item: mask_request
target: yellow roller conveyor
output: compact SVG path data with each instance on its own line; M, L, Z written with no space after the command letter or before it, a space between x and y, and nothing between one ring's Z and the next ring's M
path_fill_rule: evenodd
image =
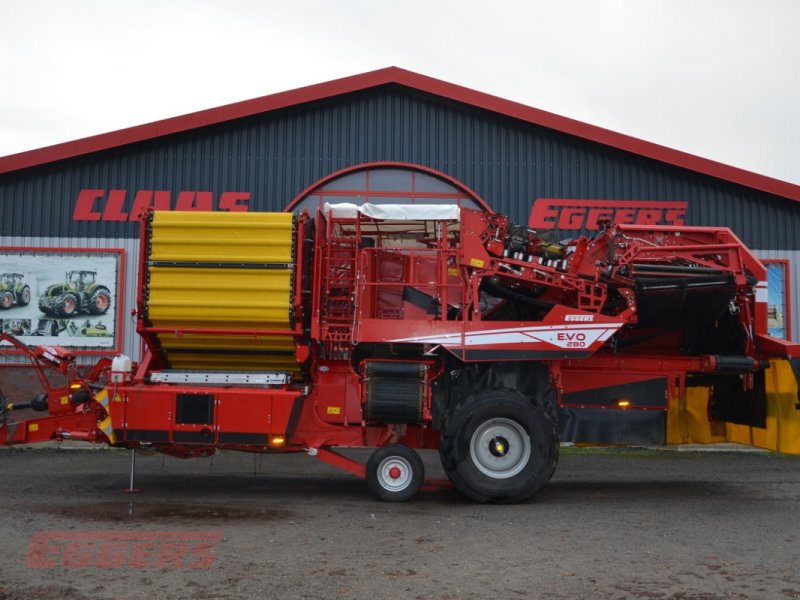
M145 317L149 328L169 330L156 333L159 348L173 369L225 370L260 370L297 371L293 337L284 335L231 335L231 331L287 330L292 328L292 296L294 241L293 215L285 213L155 212L150 223L145 304Z

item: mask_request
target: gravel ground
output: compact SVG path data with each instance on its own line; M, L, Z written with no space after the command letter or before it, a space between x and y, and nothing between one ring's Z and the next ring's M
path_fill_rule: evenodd
M628 599L800 599L800 458L761 453L594 450L566 449L552 483L531 502L511 506L474 504L447 487L431 487L406 504L380 503L371 497L364 482L302 455L258 456L230 453L203 460L182 460L157 456L138 456L138 494L123 494L129 465L127 452L108 450L7 449L0 452L0 599L108 599L363 598L459 599L467 598ZM28 565L29 547L35 534L56 539L121 535L126 540L110 565L93 553L99 542L89 542L88 566L63 565L70 550L61 543L54 552L54 565ZM196 554L197 563L174 561L160 565L134 560L131 539L150 539L163 552L170 538L199 531L218 540L213 554ZM429 476L442 476L436 455L424 454Z

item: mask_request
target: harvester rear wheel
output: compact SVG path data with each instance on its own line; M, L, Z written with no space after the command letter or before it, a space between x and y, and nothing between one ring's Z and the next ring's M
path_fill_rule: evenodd
M408 500L418 492L424 480L424 466L420 457L414 450L399 444L393 444L377 448L370 457L366 466L366 478L369 488L380 500L392 502L400 502Z
M447 475L460 491L478 502L516 503L530 498L548 482L554 471L558 460L559 448L557 428L545 409L515 390L498 389L481 392L457 410L448 423L440 440L440 456Z

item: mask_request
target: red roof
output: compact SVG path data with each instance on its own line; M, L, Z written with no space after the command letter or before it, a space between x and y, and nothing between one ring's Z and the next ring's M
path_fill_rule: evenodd
M270 111L389 84L397 84L511 117L714 177L794 200L800 202L800 186L706 159L548 112L396 67L390 67L374 71L223 106L16 154L0 158L0 173L13 171L211 125Z

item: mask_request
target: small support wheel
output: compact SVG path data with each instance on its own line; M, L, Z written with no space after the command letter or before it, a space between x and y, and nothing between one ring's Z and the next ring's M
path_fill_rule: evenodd
M404 445L392 444L376 449L367 461L366 470L366 481L371 491L381 500L391 502L400 502L408 500L418 492L424 480L424 467L420 456L413 450Z

